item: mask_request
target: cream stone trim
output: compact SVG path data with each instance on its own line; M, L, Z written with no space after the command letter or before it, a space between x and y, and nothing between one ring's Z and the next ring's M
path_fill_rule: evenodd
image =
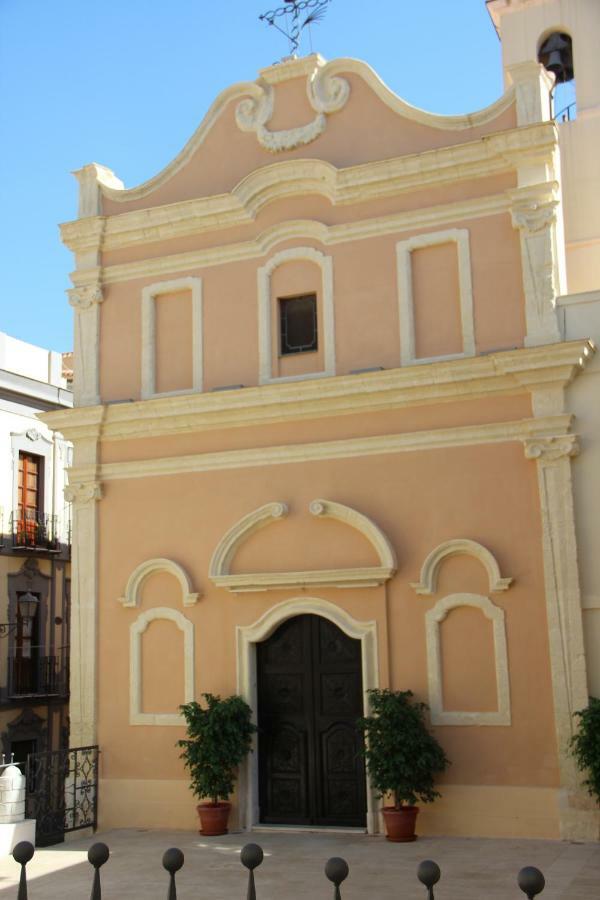
M467 229L450 229L416 236L396 244L398 273L398 294L400 329L400 351L401 365L423 364L438 360L462 358L475 355L475 343L473 313L473 298L469 240L469 233ZM463 350L459 353L435 357L417 357L415 347L414 304L411 255L414 250L446 244L456 243L458 260L459 296Z
M203 390L203 327L202 304L202 278L188 276L173 280L158 282L144 287L142 291L142 343L141 364L142 368L141 379L142 386L141 393L142 399L149 399L159 397L168 397L189 392L190 388L166 392L156 392L155 381L156 377L155 356L156 341L155 324L155 300L162 294L187 290L191 292L192 316L192 383L191 390L198 392Z
M70 639L70 696L69 705L70 727L70 746L87 746L97 743L97 619L98 597L98 517L97 504L102 498L102 486L96 479L84 482L71 479L71 483L64 488L65 499L73 504L72 516L73 528L71 590ZM75 449L76 458L94 471L98 444L97 433L79 442Z
M420 582L410 584L416 593L422 595L433 595L437 590L437 582L439 570L444 559L458 555L469 555L479 560L485 568L488 575L490 592L506 591L514 579L501 577L499 566L493 554L485 547L479 543L469 539L460 538L446 541L440 544L428 555L423 564L421 571Z
M536 460L542 524L542 540L549 647L560 777L561 795L559 807L561 838L571 840L596 840L598 832L597 810L590 810L569 746L575 723L573 714L588 704L586 661L583 633L582 608L578 566L571 464L571 458L578 453L578 444L574 434L525 442L525 454L527 458Z
M242 518L222 539L216 549L210 564L209 576L215 585L237 593L310 587L351 588L364 588L377 586L392 578L397 566L395 553L388 539L374 522L356 510L338 503L319 499L311 502L309 509L313 516L332 518L359 531L372 545L380 560L380 566L285 572L273 572L230 574L230 565L238 549L252 533L270 522L274 518L283 518L287 513L287 506L282 503L268 504Z
M511 722L509 677L507 648L504 611L499 607L495 606L488 597L469 593L456 593L439 600L425 615L429 701L431 712L431 721L433 725L450 725L509 726ZM493 630L495 671L497 695L497 711L475 712L445 711L443 703L442 651L440 644L440 624L451 610L464 606L477 608L492 622Z
M140 606L141 600L141 590L146 579L155 572L166 572L174 576L180 584L182 601L184 607L192 606L196 604L201 595L196 592L192 592L192 586L188 575L182 567L172 560L164 558L153 558L145 561L138 565L128 579L124 596L118 598L120 603L126 608L136 608Z
M558 140L553 123L543 123L489 135L485 139L339 169L324 160L285 160L262 167L248 174L228 193L125 212L109 217L91 216L61 225L61 238L72 251L79 253L99 249L104 251L252 224L260 210L273 201L293 196L320 195L336 206L391 197L404 193L510 172L533 157L551 167Z
M85 201L80 199L80 210L100 208L100 196L104 195L118 202L125 202L145 197L167 182L188 163L203 143L215 123L233 101L242 100L241 120L249 125L253 120L263 127L269 119L269 102L264 100L265 87L307 73L306 69L299 70L295 60L290 63L282 63L277 74L271 68L262 71L258 82L244 82L230 86L216 98L199 127L178 156L157 175L137 187L126 190L112 171L103 167L84 166L85 179L80 179L81 188L85 193ZM466 130L491 122L514 103L514 91L510 90L496 102L486 108L467 115L439 116L411 106L392 92L368 65L361 61L352 59L338 59L327 63L316 55L311 58L312 71L308 85L310 101L320 115L340 109L348 99L349 89L340 74L350 73L362 78L376 94L383 103L399 116L436 129L459 131ZM289 136L278 139L276 132L271 140L282 145L276 149L285 149L290 140ZM270 141L268 133L263 135L267 149ZM299 145L292 142L287 148ZM97 186L94 192L94 178Z
M132 262L110 265L103 269L104 284L111 284L139 278L158 277L180 272L228 264L262 257L284 241L307 239L333 246L343 243L380 237L387 234L391 234L460 221L508 213L510 209L509 199L503 194L410 211L383 217L329 226L314 220L291 220L273 225L251 240L161 257L152 257ZM76 283L79 276L75 272L72 277Z
M41 414L39 418L51 428L60 431L67 440L78 441L93 437L101 427L102 441L138 439L244 426L258 427L268 424L373 412L484 397L518 394L535 387L567 385L594 355L594 345L585 339L531 348L499 352L464 359L360 374L339 376L303 383L301 397L295 383L282 383L215 393L193 394L91 408L64 410Z
M82 270L79 283L67 292L70 304L75 311L74 328L74 403L78 406L96 405L100 402L99 385L100 305L104 299L97 266L90 270Z
M237 691L248 703L256 715L257 701L256 644L268 638L281 623L293 617L306 614L322 616L340 628L347 636L361 640L361 650L364 710L368 713L368 690L379 687L379 671L377 625L375 621L359 622L340 607L328 601L313 597L299 597L282 602L273 607L250 626L236 626L237 662ZM258 806L258 762L257 741L254 737L254 752L249 754L241 768L239 786L240 824L248 830L259 821ZM376 796L367 779L367 829L369 833L377 833L379 829Z
M355 458L402 452L424 451L445 448L528 440L538 435L544 438L552 432L566 433L570 426L571 416L556 416L471 426L463 426L408 433L346 439L304 444L297 444L227 451L103 464L100 469L101 478L107 481L225 470Z
M258 269L259 374L259 385L311 379L335 374L335 337L333 283L333 264L331 256L327 256L312 247L296 247L280 251L270 258L266 264ZM277 377L273 377L271 314L272 309L271 286L271 277L276 268L288 262L296 260L307 260L319 266L321 270L322 287L319 299L322 309L323 335L319 335L319 340L323 345L324 368L320 371L304 375Z
M273 114L275 93L271 84L281 81L281 71L273 79L273 69L265 70L272 78L260 78L257 82L251 96L238 104L235 116L238 127L245 132L255 132L258 141L263 148L271 152L289 151L312 142L325 131L327 123L327 115L340 110L344 107L350 95L350 86L344 78L330 77L328 68L320 58L315 58L312 71L308 72L307 85L308 100L317 114L311 122L288 130L271 131L266 127Z
M520 233L527 332L525 342L528 347L556 341L561 337L559 320L556 309L556 298L560 293L563 280L559 263L560 259L557 243L557 217L561 213L557 182L549 182L519 188L509 193L512 203L511 211L513 225Z
M181 713L146 713L142 712L143 704L142 639L143 634L151 622L157 620L167 620L172 622L183 632L184 642L183 652L184 670L184 697L182 702L187 703L195 700L195 672L194 625L178 611L167 607L158 607L142 612L130 626L130 706L129 725L180 726L186 723Z
M373 520L351 507L332 501L321 499L314 499L309 506L309 511L313 516L323 518L330 518L355 529L365 537L373 547L379 559L381 567L389 570L392 575L397 570L397 559L394 549L386 535Z
M229 529L219 542L213 553L209 567L209 579L214 580L229 575L231 562L240 547L252 534L275 521L285 518L289 512L286 504L281 502L270 502L245 515Z

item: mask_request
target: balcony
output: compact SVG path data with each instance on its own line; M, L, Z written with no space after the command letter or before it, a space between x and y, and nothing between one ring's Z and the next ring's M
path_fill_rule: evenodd
M70 532L61 536L58 524L58 516L45 514L32 510L20 510L11 512L9 525L12 538L12 547L18 549L43 550L53 552L61 552L61 545L70 545Z
M5 697L10 700L21 699L29 697L54 697L67 698L69 693L69 653L68 648L60 648L55 651L55 655L38 655L47 648L34 646L30 648L31 657L18 656L8 657L8 685Z

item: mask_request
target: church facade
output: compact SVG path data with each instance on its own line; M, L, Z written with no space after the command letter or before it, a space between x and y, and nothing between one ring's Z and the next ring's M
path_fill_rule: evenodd
M152 180L127 190L112 172L94 163L79 170L80 216L61 230L77 261L70 298L76 317L75 408L43 417L75 445L68 490L74 506L71 654L71 747L99 742L102 751L101 826L195 827L195 806L175 741L185 735L177 706L206 692L244 695L261 726L256 746L241 772L233 813L240 829L262 823L379 828L378 807L357 752L355 719L364 710L368 688L410 689L431 706L431 726L452 762L441 783L442 799L420 812L422 834L590 838L598 835L598 818L567 751L575 711L586 705L599 647L582 609L572 468L579 448L570 392L594 370L592 334L568 318L585 293L591 303L598 285L596 212L589 209L587 239L574 238L573 195L585 180L593 116L584 113L599 104L594 51L600 28L594 0L491 0L489 9L504 43L507 92L489 108L465 116L439 116L411 107L390 91L367 64L350 59L294 58L262 70L258 79L224 90L180 155ZM552 118L553 76L538 59L542 42L556 31L570 33L577 70L578 119L558 125Z

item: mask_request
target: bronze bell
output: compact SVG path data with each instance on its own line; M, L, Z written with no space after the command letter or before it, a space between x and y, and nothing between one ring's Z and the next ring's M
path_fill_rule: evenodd
M556 32L549 36L540 49L539 54L539 61L544 65L546 69L554 74L556 78L556 83L561 83L573 80L574 74L572 55L572 43L569 35Z

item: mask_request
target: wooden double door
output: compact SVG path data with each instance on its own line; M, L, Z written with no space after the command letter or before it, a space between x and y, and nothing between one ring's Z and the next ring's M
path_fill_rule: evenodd
M355 721L363 714L363 691L360 641L350 638L329 620L313 615L302 615L286 621L268 639L257 646L259 790L260 821L264 823L333 826L364 826L366 822L366 791L364 761L361 754L362 738Z

